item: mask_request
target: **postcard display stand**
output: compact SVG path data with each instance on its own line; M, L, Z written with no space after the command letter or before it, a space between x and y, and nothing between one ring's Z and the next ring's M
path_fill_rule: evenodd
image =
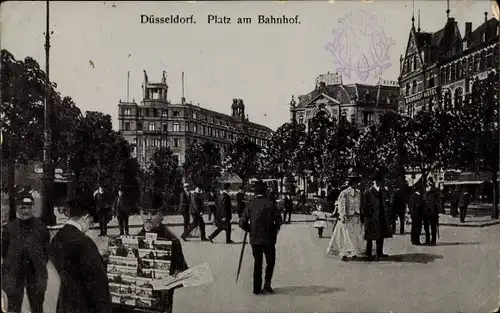
M135 236L123 236L110 238L109 246L110 254L107 269L113 306L118 307L126 307L137 311L150 312L161 312L165 308L160 307L159 295L162 294L153 291L152 281L169 278L170 274L170 267L172 255L172 241L157 240L156 234L147 233L145 237Z

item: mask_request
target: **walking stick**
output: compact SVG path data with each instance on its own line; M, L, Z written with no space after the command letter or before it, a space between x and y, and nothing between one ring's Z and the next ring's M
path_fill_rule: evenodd
M244 251L246 244L248 232L245 232L243 242L241 251L239 260L237 272L236 282L237 284L239 276L241 269L242 263L244 252Z

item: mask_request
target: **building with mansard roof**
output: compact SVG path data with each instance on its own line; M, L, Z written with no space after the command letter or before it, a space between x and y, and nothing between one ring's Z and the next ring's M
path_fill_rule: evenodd
M422 32L419 25L415 28L413 17L405 54L400 57L400 71L399 82L401 95L399 108L401 112L412 116L420 110L431 109L443 105L442 103L451 103L452 108L460 108L466 95L470 92L471 83L475 78L484 79L492 72L498 70L499 66L499 22L494 18L488 19L486 12L484 22L473 30L472 22L465 22L464 36L461 35L459 24L453 17L449 17L449 9L447 13L448 17L443 28L434 32Z
M118 102L118 112L119 130L126 140L132 145L133 153L142 167L146 165L157 148L169 146L180 164L184 163L186 151L192 143L210 141L214 142L219 148L224 148L241 136L248 136L250 140L260 146L264 146L269 136L273 131L267 127L250 121L245 113L245 105L242 99L233 99L231 109L233 114L229 115L204 108L198 104L187 103L183 96L179 103L174 103L168 100L168 87L165 75L159 83L149 82L146 71L144 71L143 98L139 104L135 102Z
M360 128L363 128L378 122L378 118L381 112L392 109L397 110L398 104L399 86L397 81L389 81L380 79L376 85L358 84L343 84L341 75L329 72L319 76L316 80L316 85L312 91L307 94L298 97L298 103L293 97L290 104L291 120L300 123L308 125L308 121L319 113L324 113L329 117L338 120L345 119L353 123Z

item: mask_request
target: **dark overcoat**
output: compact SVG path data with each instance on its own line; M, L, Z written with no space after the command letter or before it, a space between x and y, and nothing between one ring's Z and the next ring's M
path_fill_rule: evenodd
M281 215L277 207L276 202L263 195L259 195L248 202L240 218L239 223L241 228L250 233L250 245L258 245L275 244L277 240L277 235L280 227L283 223Z
M387 191L382 187L380 188L382 193L382 206L378 196L379 192L371 185L364 193L362 199L362 211L364 222L365 233L364 236L365 240L378 240L386 238L392 238L391 221L390 222L391 215ZM384 217L384 219L380 218L382 212Z
M238 215L241 215L245 207L245 195L243 192L239 191L236 195L236 202Z
M419 191L418 193L417 191L411 194L408 200L408 206L412 220L415 220L423 218L422 217L423 210L422 205L422 196Z
M190 198L190 197L189 193L185 190L184 189L181 191L180 198L179 209L179 213L184 216L189 216Z
M192 192L190 200L189 213L194 216L199 216L203 211L203 199L201 194L197 192Z
M66 224L54 237L50 245L50 257L60 277L60 286L56 312L59 313L111 313L111 301L109 285L105 264L100 254L96 245L91 238L72 225Z
M232 218L232 207L231 198L229 194L225 192L221 193L218 198L217 205L215 215L215 220L216 226L220 227L224 229L228 229L230 227L230 223Z
M433 187L428 191L423 192L422 213L422 218L438 218L439 216L441 205L441 194L438 188Z
M292 212L293 210L293 201L289 196L285 197L283 201L284 211L287 212Z
M15 291L21 279L24 279L25 275L23 271L28 260L34 271L37 291L45 293L48 278L47 265L49 257L49 251L50 235L46 225L36 218L31 218L31 220L23 221L16 219L6 224L2 236L2 256L3 260L2 267L2 288L5 292L8 295Z

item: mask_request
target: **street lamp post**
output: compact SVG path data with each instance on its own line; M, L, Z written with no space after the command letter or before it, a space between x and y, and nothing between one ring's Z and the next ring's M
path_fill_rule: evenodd
M46 75L47 79L44 97L44 136L43 155L44 165L42 182L43 180L43 194L42 213L43 211L42 220L48 225L56 225L56 218L53 210L52 191L54 176L51 155L51 126L52 104L49 98L50 87L49 64L50 35L49 28L49 1L47 0L46 3L46 30L45 35Z

